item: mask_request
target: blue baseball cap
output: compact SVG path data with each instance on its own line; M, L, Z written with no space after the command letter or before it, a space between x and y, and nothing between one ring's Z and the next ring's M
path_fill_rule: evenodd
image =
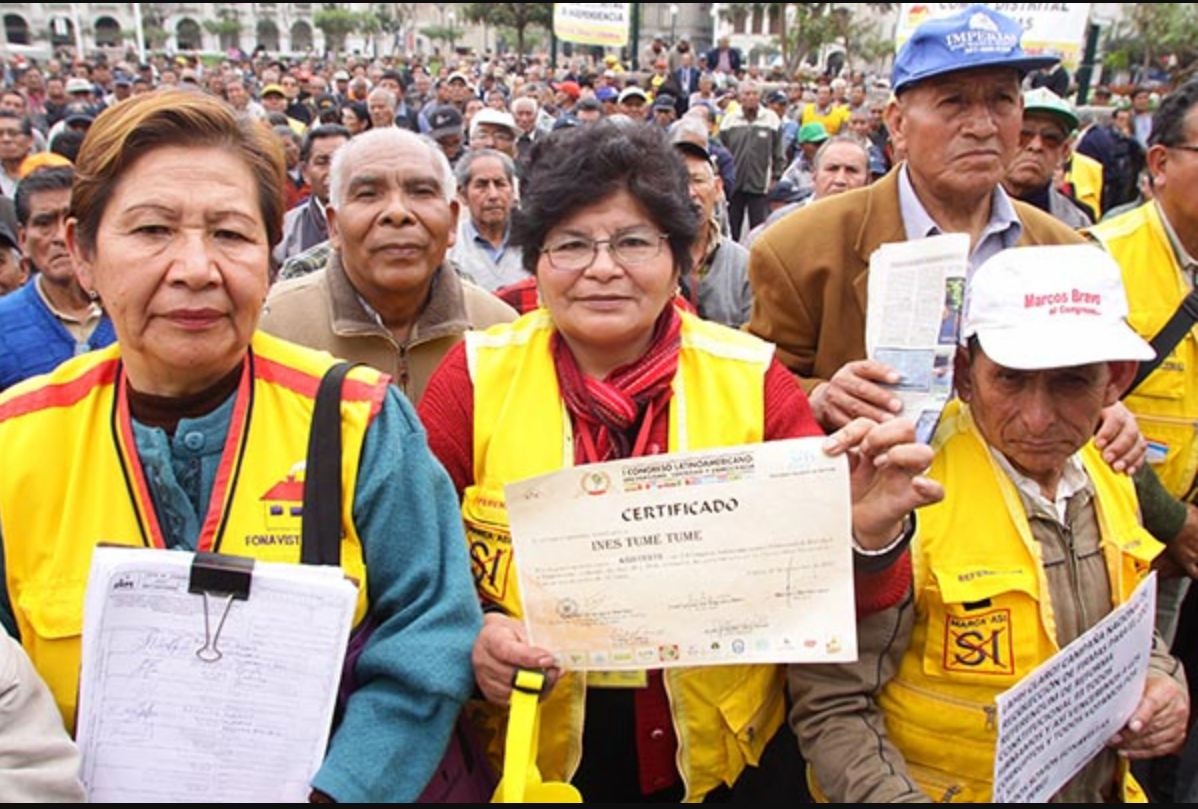
M1055 65L1059 60L1057 56L1027 54L1019 44L1024 30L1018 22L984 5L974 4L951 16L931 19L919 26L899 51L893 67L891 85L896 94L921 81L951 72L988 67L1011 67L1023 73Z

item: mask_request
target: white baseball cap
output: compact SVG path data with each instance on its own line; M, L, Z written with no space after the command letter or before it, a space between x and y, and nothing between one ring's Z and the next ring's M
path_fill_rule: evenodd
M510 130L514 135L519 135L520 131L511 113L495 109L491 107L484 107L476 112L471 120L471 133L483 123L502 126Z
M618 97L618 102L621 103L625 102L629 98L635 96L647 101L647 95L643 89L635 85L631 85L624 88L620 93Z
M1094 244L1021 247L1001 251L978 268L970 281L962 334L966 339L976 334L986 355L999 365L1020 370L1037 370L1123 360L1151 360L1156 353L1127 323L1128 306L1119 266L1110 255Z

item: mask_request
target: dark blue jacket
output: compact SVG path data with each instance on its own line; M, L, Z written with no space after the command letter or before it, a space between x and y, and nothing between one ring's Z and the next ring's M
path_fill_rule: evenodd
M77 344L73 336L58 320L42 300L35 286L36 274L21 289L0 298L0 391L5 389L27 378L50 371L62 362L77 354L103 347L115 341L115 333L111 322L107 315L103 317L85 344Z
M742 66L743 58L740 50L734 47L729 47L729 60L731 69L734 74L739 72ZM719 63L720 48L717 46L708 51L706 57L708 71L714 72L718 69Z

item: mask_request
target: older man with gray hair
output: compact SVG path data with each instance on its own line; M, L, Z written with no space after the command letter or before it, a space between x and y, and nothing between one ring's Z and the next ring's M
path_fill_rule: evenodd
M458 277L445 258L455 239L459 209L456 180L444 154L427 139L400 128L392 127L362 133L336 151L331 169L329 205L326 209L332 251L324 270L275 285L267 300L260 327L279 336L387 372L413 403L418 402L429 377L444 355L468 331L515 319L514 311L482 289Z
M459 198L466 210L459 218L458 235L448 255L461 274L490 291L530 277L522 262L522 248L509 243L511 219L516 203L516 166L510 155L488 148L467 151L455 167Z
M372 128L377 129L395 126L395 114L397 106L397 97L392 91L383 87L375 87L367 97L367 106Z

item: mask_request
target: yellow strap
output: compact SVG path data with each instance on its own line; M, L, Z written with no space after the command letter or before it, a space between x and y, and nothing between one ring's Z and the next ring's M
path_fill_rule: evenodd
M545 683L545 674L540 671L520 669L516 673L510 700L510 709L506 740L502 786L502 803L522 803L526 801L526 789L531 775L534 782L541 781L535 763L537 752L539 699Z

